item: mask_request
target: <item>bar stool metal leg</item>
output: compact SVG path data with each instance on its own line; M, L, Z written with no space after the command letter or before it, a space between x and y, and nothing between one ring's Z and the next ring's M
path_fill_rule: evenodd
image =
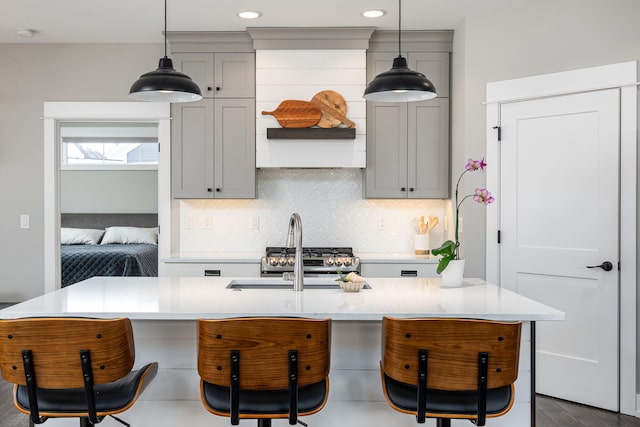
M271 427L272 423L271 424L271 419L258 419L258 427Z
M451 419L442 418L438 418L437 421L437 427L451 427Z

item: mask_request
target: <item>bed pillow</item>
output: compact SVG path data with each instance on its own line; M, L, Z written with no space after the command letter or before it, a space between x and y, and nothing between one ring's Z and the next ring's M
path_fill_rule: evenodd
M101 244L157 244L158 238L158 228L121 227L107 227L102 239Z
M105 232L105 230L93 229L65 228L61 228L61 244L98 244Z

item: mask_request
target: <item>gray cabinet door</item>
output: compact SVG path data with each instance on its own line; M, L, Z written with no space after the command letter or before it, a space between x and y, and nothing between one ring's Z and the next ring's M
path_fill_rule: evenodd
M408 198L449 198L449 160L450 156L449 141L449 103L448 98L436 98L432 100L408 103Z
M365 172L365 192L367 198L407 198L407 103L381 103L367 102L367 166Z
M409 52L407 58L409 68L421 72L435 84L438 98L421 102L397 103L379 103L367 102L367 165L365 173L365 198L449 198L449 143L450 139L449 122L449 53ZM367 76L369 81L378 74L391 68L393 60L398 53L384 52L370 52L367 56Z
M255 94L255 53L180 53L174 55L173 61L175 69L188 75L200 87L203 98L253 98Z
M450 78L449 63L449 53L437 52L409 52L407 62L410 69L417 71L425 75L435 86L438 97L449 97L449 82Z
M255 101L251 99L220 99L215 101L215 198L255 198L256 194L255 141Z
M214 181L213 170L214 148L213 109L213 100L205 99L197 102L172 105L172 128L171 132L172 138L171 142L172 160L171 170L172 178L172 198L213 198L213 187Z
M216 53L214 60L214 86L216 98L251 98L255 97L255 55L252 53Z
M179 71L189 76L199 87L204 98L212 98L214 95L214 55L210 53L182 53L175 54L173 58L174 68Z

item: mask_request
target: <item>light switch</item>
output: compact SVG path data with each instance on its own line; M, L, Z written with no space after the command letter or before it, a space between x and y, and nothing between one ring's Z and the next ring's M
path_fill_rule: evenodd
M26 214L21 214L20 217L20 228L23 229L29 229L30 227L30 216Z

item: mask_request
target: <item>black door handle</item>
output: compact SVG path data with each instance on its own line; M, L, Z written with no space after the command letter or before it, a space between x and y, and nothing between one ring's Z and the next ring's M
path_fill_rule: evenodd
M599 265L589 266L585 266L588 268L601 268L605 271L610 271L613 269L613 265L611 262L607 261L606 261Z

